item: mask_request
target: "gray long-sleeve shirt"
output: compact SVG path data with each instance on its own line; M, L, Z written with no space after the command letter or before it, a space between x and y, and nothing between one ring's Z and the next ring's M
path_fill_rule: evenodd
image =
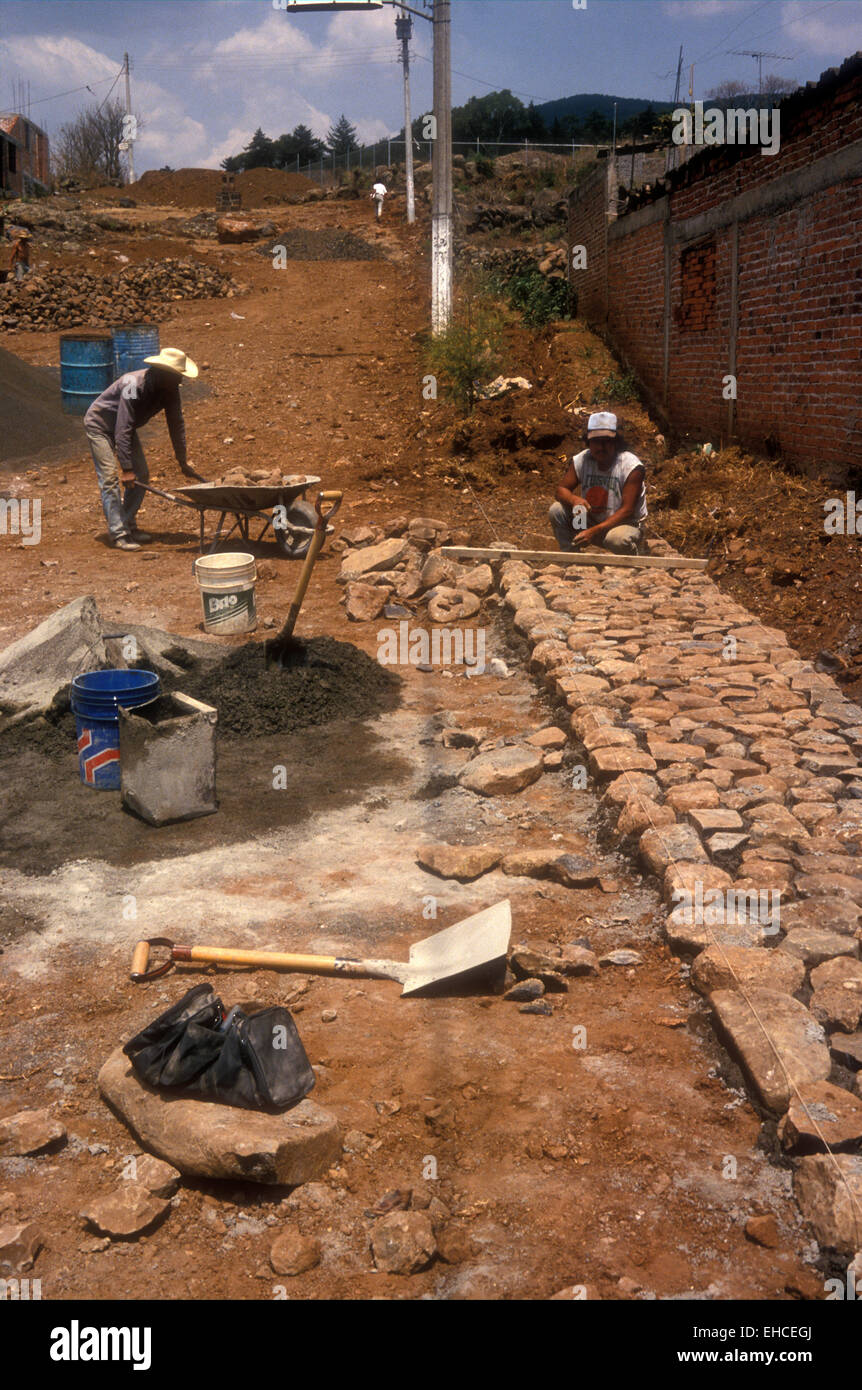
M131 449L134 433L163 409L176 460L182 468L186 466L187 458L185 429L180 399L179 379L174 383L156 371L146 368L122 375L92 403L84 417L85 428L94 429L107 436L112 443L122 469L132 471Z

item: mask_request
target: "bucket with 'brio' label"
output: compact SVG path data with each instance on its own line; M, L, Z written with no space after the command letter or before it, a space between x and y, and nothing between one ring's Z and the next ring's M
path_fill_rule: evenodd
M244 553L218 553L200 557L195 561L194 570L201 597L205 631L216 634L235 634L253 631L257 622L255 598L256 565L254 556Z

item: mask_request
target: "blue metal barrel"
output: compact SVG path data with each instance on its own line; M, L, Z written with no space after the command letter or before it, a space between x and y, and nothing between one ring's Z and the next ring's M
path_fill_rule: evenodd
M158 325L139 324L113 330L114 360L114 379L128 372L139 370L146 365L144 358L158 354L160 348Z
M68 414L83 415L92 403L114 380L113 342L110 333L89 332L64 334L60 338L60 380L62 409Z

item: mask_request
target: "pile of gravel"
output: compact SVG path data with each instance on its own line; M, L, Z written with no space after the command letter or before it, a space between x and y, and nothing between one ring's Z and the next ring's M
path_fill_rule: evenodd
M383 249L368 243L362 238L352 232L339 229L309 229L296 228L283 231L271 244L256 248L261 254L271 258L279 252L289 260L314 261L326 261L343 260L362 261L386 259Z
M240 288L230 276L199 261L169 258L164 260L153 259L125 267L115 275L100 276L77 270L58 269L29 276L22 282L11 280L0 286L0 325L6 329L64 329L98 326L119 326L131 323L161 321L173 313L173 301L234 296Z

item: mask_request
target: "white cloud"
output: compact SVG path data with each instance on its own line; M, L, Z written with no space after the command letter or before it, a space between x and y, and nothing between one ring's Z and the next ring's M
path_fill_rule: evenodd
M110 84L102 79L112 79L117 74L119 63L78 40L62 36L38 35L17 35L3 42L0 46L4 51L5 62L19 70L22 77L29 78L35 87L33 114L34 120L39 121L39 110L47 111L49 105L38 102L38 97L44 91L47 96L53 87L70 88L88 83L93 84L97 98L102 99Z
M369 119L359 118L354 122L360 144L366 145L385 140L392 133L386 123L378 119Z
M315 26L266 6L258 23L245 23L225 37L217 38L202 23L198 36L179 51L163 45L137 48L132 64L132 104L143 120L136 148L136 169L161 165L217 167L226 156L239 153L259 125L272 137L303 123L322 139L344 110L364 142L386 139L393 127L375 114L358 114L376 106L381 90L392 91L394 113L400 107L400 73L393 10L336 13ZM81 91L32 110L52 134L88 104L104 99L121 61L67 34L19 35L0 43L3 70L33 82L34 98L91 84L94 95ZM411 48L415 54L431 54L431 26L416 19ZM124 97L122 80L113 90L113 97Z
M782 5L782 20L785 42L792 41L817 54L831 54L838 53L849 56L862 48L862 5L855 3L842 3L824 8L819 5L814 7L799 0L792 0Z

